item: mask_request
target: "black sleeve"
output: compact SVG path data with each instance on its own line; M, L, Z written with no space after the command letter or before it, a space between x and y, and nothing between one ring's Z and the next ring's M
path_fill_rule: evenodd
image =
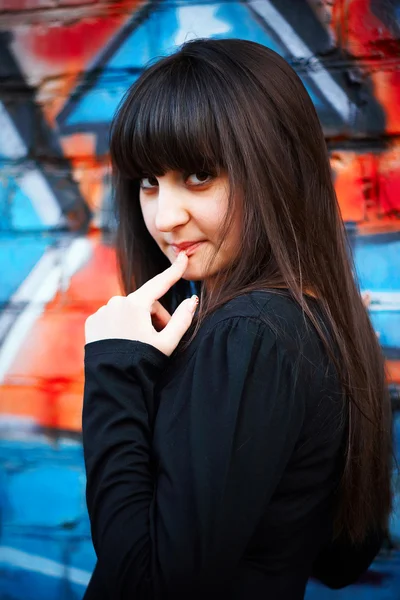
M305 408L303 399L295 390L296 375L290 362L268 328L257 320L237 318L221 323L200 342L186 369L191 378L175 386L176 394L171 401L171 411L180 406L185 407L176 417L171 444L176 458L169 466L168 473L152 475L152 423L154 415L153 398L154 385L167 359L156 350L144 344L123 340L101 341L86 345L83 421L83 440L87 477L87 503L98 562L97 569L111 598L132 600L178 597L195 598L212 583L214 589L232 576L276 487L290 457L302 426Z
M369 533L363 542L356 545L352 543L345 537L341 537L337 539L330 544L323 548L313 566L313 577L332 589L339 589L357 582L361 576L369 567L378 553L382 545L385 535L383 532L374 532Z

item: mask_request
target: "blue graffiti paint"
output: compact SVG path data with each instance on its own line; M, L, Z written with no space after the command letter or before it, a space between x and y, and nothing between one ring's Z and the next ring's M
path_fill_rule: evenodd
M56 597L70 600L82 597L85 586L84 582L89 576L95 564L95 557L90 538L90 531L84 498L85 482L81 443L61 440L56 444L40 438L22 441L0 440L0 468L3 473L3 510L1 514L2 534L2 547L10 548L8 561L0 552L0 593L19 599L38 598L31 590L40 590L40 600L51 600ZM314 581L310 582L307 589L306 600L350 600L357 596L366 600L382 599L382 586L377 584L383 580L388 599L397 600L396 591L400 583L400 552L395 552L390 555L378 557L368 575L358 585L339 591L331 591ZM391 535L400 542L400 497L398 488L391 524ZM395 416L396 451L400 460L400 415Z
M137 78L141 70L147 66L152 59L170 54L183 42L193 37L238 38L251 40L269 47L283 56L287 56L287 51L252 15L243 3L233 2L228 4L216 5L209 4L166 8L155 11L127 37L121 34L121 44L109 60L101 66L102 71L96 80L95 85L83 94L62 124L64 130L68 131L68 127L87 129L87 125L93 124L94 128L101 123L110 123L117 107L127 89ZM308 90L317 109L323 109L323 102L308 84Z
M41 237L37 235L27 235L22 238L18 238L14 235L9 234L1 236L0 243L0 304L7 302L12 295L26 278L43 255L44 251L50 244L52 240L47 237Z
M360 285L362 289L385 292L394 291L400 292L400 272L399 268L400 252L400 236L397 232L396 234L391 234L371 236L366 237L360 236L357 238L354 250L354 256Z
M48 229L48 226L42 223L29 197L23 192L14 178L9 177L5 181L4 178L0 179L0 231L13 231L17 232L29 230L39 231Z

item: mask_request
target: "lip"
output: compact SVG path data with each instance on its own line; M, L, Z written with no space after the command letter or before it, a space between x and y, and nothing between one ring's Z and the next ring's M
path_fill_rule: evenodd
M189 256L194 253L201 244L204 243L204 239L200 241L194 242L184 242L177 244L171 244L172 249L173 249L176 254L179 254L179 252L184 251L186 252L187 256Z

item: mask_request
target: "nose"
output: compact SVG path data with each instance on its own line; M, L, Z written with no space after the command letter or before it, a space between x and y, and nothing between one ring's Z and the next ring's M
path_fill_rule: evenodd
M189 213L185 205L184 199L176 186L159 185L157 208L155 221L155 225L158 231L163 232L169 232L178 227L184 225L189 221L190 217Z

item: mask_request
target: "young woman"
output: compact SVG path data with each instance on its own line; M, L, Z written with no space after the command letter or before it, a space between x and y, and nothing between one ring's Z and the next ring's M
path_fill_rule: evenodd
M336 199L324 139L315 109L300 79L282 58L268 48L248 41L231 40L196 40L150 67L127 93L112 127L111 150L119 224L117 238L119 263L125 296L115 297L86 321L83 439L87 476L87 503L98 562L85 597L119 599L209 598L295 600L303 598L308 577L313 574L333 588L354 582L377 554L390 510L391 421L382 354L354 279ZM195 317L197 300L193 288L202 298Z

